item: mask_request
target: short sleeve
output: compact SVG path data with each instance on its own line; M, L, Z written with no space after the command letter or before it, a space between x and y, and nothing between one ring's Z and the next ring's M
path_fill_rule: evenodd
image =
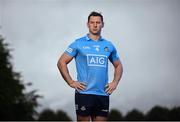
M65 53L69 55L70 56L75 57L78 51L77 48L77 42L75 41L72 43L71 43L65 51Z
M119 59L119 56L118 56L116 48L112 45L112 49L113 49L109 57L109 59L112 63L113 62Z

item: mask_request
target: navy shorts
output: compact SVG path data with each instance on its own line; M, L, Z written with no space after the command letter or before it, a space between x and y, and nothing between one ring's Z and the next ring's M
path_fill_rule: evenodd
M109 96L96 95L86 94L75 93L75 101L76 113L77 115L86 116L100 116L107 117L109 112Z

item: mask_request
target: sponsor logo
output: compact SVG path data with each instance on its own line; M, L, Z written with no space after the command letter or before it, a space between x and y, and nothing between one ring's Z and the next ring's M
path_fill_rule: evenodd
M69 47L66 49L67 52L72 53L73 49Z
M83 46L83 49L90 49L90 47L88 46Z
M83 111L87 110L86 109L85 105L84 107L83 105L80 109Z
M87 60L88 66L93 66L106 67L107 57L108 56L102 55L88 54L87 56Z
M100 111L107 112L109 111L107 109L103 109Z

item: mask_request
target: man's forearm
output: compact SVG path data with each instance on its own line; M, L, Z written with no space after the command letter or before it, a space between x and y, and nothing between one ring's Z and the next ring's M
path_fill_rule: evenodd
M67 64L66 63L62 63L58 62L58 68L63 78L68 84L69 86L73 81L69 73L69 71L67 67Z
M114 76L113 81L109 83L106 89L106 92L109 94L111 94L116 88L122 76L123 69L120 61L119 60L114 62L113 61L114 69Z
M122 76L123 70L122 64L121 63L117 66L115 66L114 75L114 77L113 82L114 82L118 85L119 82Z

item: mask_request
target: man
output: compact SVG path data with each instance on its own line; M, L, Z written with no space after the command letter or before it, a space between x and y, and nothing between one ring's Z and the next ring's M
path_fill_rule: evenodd
M67 49L62 55L58 61L57 65L62 76L69 86L75 89L75 102L77 118L78 121L106 121L108 116L109 108L109 96L116 88L121 78L123 70L122 65L118 56L115 48L112 43L108 41L101 37L101 30L104 26L103 17L100 13L96 12L91 12L88 18L87 26L90 32L85 36L74 41ZM67 65L75 57L77 72L77 81L71 78L68 70ZM114 67L114 76L113 81L108 83L108 58Z

